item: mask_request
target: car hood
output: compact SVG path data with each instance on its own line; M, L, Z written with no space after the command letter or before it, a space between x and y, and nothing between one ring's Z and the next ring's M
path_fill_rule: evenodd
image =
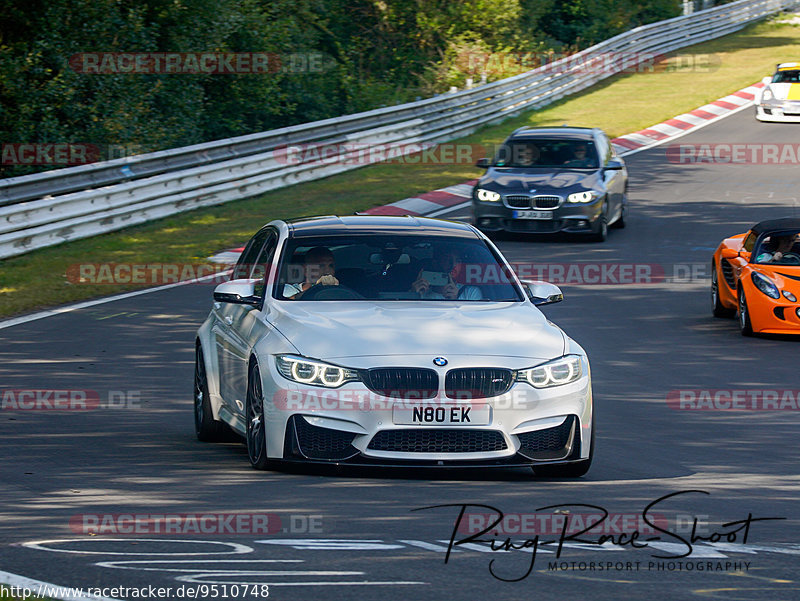
M526 193L543 194L549 191L581 191L587 189L597 189L603 185L603 178L599 176L599 170L592 171L563 169L564 170L536 170L492 167L480 180L477 186L493 190L500 190L504 193Z
M546 360L560 356L565 352L565 337L559 328L548 322L539 310L527 302L505 303L464 303L441 301L330 302L326 301L275 302L267 317L302 355L325 360L336 360L349 357L404 355L423 355L432 358L441 355L469 355L515 357Z
M776 99L783 100L800 100L800 84L796 83L772 83L768 86Z

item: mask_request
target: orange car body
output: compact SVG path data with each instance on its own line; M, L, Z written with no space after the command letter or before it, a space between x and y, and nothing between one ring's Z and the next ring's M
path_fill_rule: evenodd
M757 333L772 334L800 334L800 255L797 244L780 262L772 263L764 259L765 242L771 236L790 236L800 231L800 219L789 218L761 222L747 232L724 239L714 253L712 263L712 301L715 317L737 314L743 334ZM796 265L794 256L798 256Z

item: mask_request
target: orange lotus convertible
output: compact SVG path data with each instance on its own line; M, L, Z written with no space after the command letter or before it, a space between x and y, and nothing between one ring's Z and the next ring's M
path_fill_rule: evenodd
M741 333L746 336L757 334L800 334L800 236L800 218L785 218L760 222L747 232L723 240L713 255L712 266L711 299L714 317L732 317L737 314Z

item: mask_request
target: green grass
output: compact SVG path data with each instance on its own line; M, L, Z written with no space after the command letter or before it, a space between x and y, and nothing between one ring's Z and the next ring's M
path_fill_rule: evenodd
M273 219L332 213L349 214L477 177L481 172L470 164L429 165L386 163L267 193L259 197L199 210L101 236L73 242L0 261L0 316L8 316L81 300L136 289L138 285L90 285L69 283L65 274L70 266L85 263L196 263L222 249L244 243L259 226ZM453 143L491 146L502 141L511 130L523 125L569 125L601 127L613 137L636 131L712 101L755 82L773 71L775 63L800 59L800 26L762 22L723 38L680 50L656 72L617 75L585 91L537 111L523 113Z

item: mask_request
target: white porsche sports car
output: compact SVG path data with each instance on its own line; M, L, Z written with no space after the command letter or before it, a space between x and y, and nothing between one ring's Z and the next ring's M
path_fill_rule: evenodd
M800 122L800 63L796 62L778 64L773 77L767 77L762 80L765 85L756 96L756 118L761 121L784 122Z
M262 470L281 460L340 464L475 467L532 466L537 475L576 477L586 473L592 460L594 441L590 368L585 351L543 315L537 306L562 300L561 290L546 282L521 282L492 242L471 225L425 218L382 216L334 216L268 223L248 242L230 280L215 288L213 308L197 334L194 391L195 426L198 438L207 441L219 439L226 424L245 438L251 465Z

